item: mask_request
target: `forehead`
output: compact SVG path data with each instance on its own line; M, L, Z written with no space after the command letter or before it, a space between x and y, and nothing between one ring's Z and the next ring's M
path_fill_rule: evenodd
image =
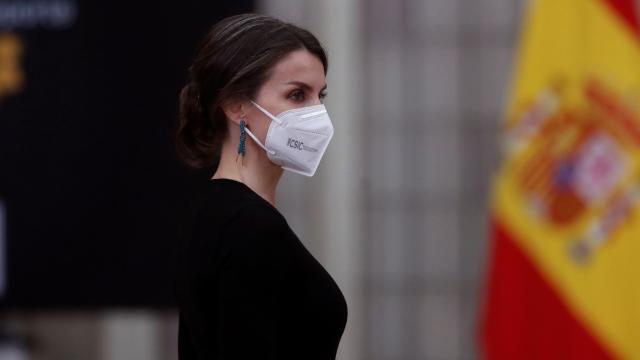
M316 56L305 49L300 49L290 53L281 59L273 68L270 80L277 82L300 81L307 83L312 86L323 87L325 80L324 68L322 62Z

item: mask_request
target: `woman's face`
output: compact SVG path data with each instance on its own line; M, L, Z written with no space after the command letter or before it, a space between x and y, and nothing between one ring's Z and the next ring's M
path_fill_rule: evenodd
M254 101L275 116L283 112L291 109L321 104L326 94L326 81L323 64L317 57L304 48L290 53L276 64L269 79L261 87ZM271 120L250 103L247 105L246 115L249 127L256 136L264 143Z

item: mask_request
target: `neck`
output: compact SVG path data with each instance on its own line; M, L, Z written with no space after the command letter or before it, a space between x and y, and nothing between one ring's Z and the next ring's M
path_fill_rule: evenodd
M225 141L222 147L219 165L212 179L223 178L232 179L243 183L268 202L275 207L276 189L283 172L282 168L272 163L268 158L264 150L256 145L249 139L247 139L245 156L241 156L237 154L237 144L234 144L230 141Z

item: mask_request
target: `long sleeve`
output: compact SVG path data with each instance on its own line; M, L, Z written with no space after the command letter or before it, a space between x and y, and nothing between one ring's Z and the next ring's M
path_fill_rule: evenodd
M286 250L286 224L265 210L263 206L248 206L241 210L232 219L221 236L228 240L229 246L220 265L216 284L218 300L216 309L218 318L217 341L218 356L222 359L280 359L287 344L279 343L282 322L285 300L287 275L291 267L290 251Z

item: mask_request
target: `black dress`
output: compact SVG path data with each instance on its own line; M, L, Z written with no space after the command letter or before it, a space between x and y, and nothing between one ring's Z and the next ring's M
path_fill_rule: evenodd
M342 293L332 278L307 250L292 231L283 217L273 206L255 193L243 183L227 179L212 179L208 192L203 198L183 241L181 272L178 297L180 305L178 346L180 360L245 359L335 359L336 351L346 323L347 307Z

